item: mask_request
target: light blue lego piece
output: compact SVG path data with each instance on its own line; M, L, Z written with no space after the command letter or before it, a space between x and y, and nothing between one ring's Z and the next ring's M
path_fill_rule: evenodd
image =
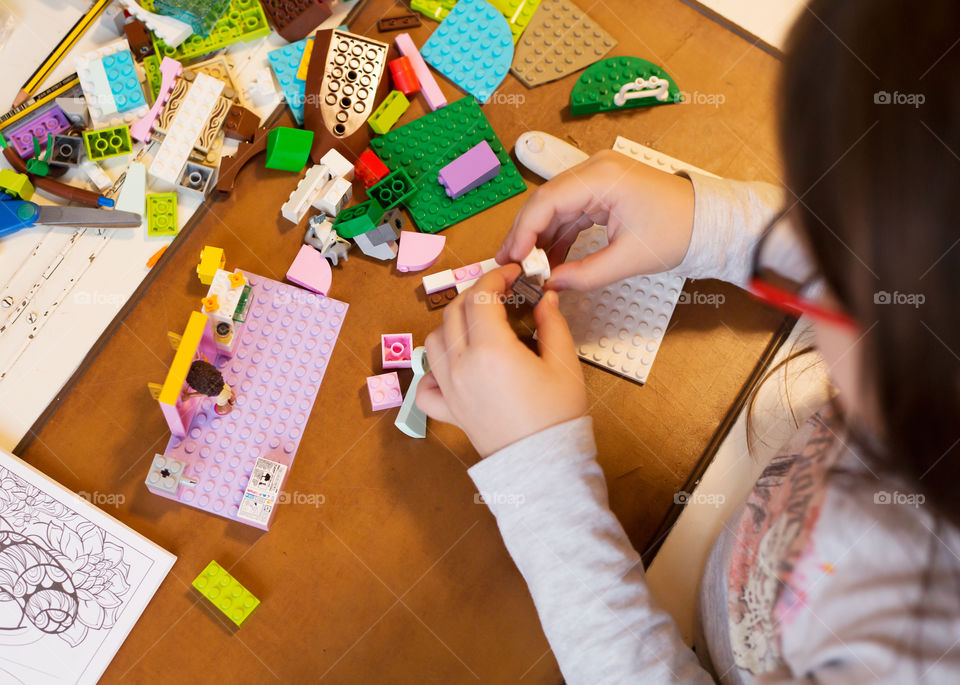
M129 50L122 50L102 58L102 62L117 109L121 113L136 109L147 105L139 78L134 65L133 57Z
M501 13L485 0L460 0L423 46L420 52L425 61L468 93L484 104L504 79L510 68L513 57L514 47L512 35L509 25Z
M297 123L302 125L304 118L304 103L306 82L296 76L306 45L309 39L305 38L268 52L268 56L270 65L279 83L285 99Z
M416 393L418 385L424 375L430 371L429 363L426 357L425 347L421 346L413 350L411 356L411 367L414 374L395 421L395 426L405 434L413 438L426 438L426 416L415 404Z

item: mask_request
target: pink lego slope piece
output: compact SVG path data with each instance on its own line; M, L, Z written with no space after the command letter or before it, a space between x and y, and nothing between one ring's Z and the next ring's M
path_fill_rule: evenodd
M34 156L33 138L36 137L39 142L41 148L46 148L48 134L58 134L69 129L71 125L60 106L54 105L39 115L34 116L28 122L17 127L4 130L5 139L15 148L21 158L26 159Z
M408 58L420 83L421 92L431 110L435 110L446 105L447 101L430 70L409 34L401 33L394 38L396 46L401 55Z
M447 195L453 199L457 199L468 192L493 179L499 174L501 166L500 162L487 141L483 140L475 146L455 159L440 170L438 178L439 183L444 187Z
M298 254L286 274L286 279L295 284L326 296L332 284L332 271L328 261L315 249L309 245L302 245Z
M235 404L229 414L221 416L214 412L215 401L205 398L185 438L171 437L163 456L185 463L183 477L197 480L196 487L181 486L175 495L153 492L217 515L265 530L269 529L275 509L264 525L237 518L238 509L258 457L286 465L288 475L348 309L348 304L243 271L251 287L249 312L237 334L240 338L232 359L217 358L216 364L237 395Z
M399 368L412 368L412 355L413 345L412 334L408 333L402 334L385 334L381 335L381 356L382 368L386 369Z
M441 253L445 244L446 236L439 234L420 233L402 230L397 261L397 269L402 272L420 271L429 267L437 260Z
M397 407L402 404L403 399L399 384L399 380L396 372L367 377L367 386L372 408L375 411Z
M178 77L182 74L183 68L181 63L169 57L164 57L160 64L161 84L157 97L148 113L142 118L130 126L130 134L133 139L146 143L151 140L153 125L160 114L168 99Z

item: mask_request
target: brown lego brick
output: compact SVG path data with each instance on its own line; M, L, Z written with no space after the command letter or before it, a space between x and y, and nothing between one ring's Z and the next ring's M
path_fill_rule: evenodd
M378 20L378 30L381 32L409 29L419 27L421 23L419 16L414 13L408 13L406 14L389 17L384 17Z
M299 41L306 37L333 13L325 0L262 0L262 6L276 30L283 38L290 42Z
M543 296L543 292L542 288L520 276L514 282L511 287L512 292L517 296L523 300L523 303L528 304L532 307L535 307Z
M426 296L426 302L428 310L433 310L443 308L455 299L458 293L455 287L435 292Z
M259 126L260 120L258 116L253 112L239 105L234 104L229 111L223 126L224 135L228 138L245 141L252 141Z
M124 24L124 30L132 55L139 61L148 56L154 54L154 50L151 35L142 21L134 20Z

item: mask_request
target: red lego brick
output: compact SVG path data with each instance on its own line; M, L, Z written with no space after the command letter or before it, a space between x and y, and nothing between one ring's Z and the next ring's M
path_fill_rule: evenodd
M390 171L387 167L372 150L367 149L360 155L355 164L355 174L361 181L365 188L369 188L388 175Z
M388 64L392 77L396 89L401 91L406 96L410 96L420 90L420 83L412 64L408 57L403 56L390 61Z
M289 42L295 42L301 40L310 34L324 21L333 14L326 0L261 0L262 6L274 27L281 36Z

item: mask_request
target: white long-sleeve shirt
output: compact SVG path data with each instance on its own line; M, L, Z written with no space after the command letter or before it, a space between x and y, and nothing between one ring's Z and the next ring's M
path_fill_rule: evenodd
M763 474L748 499L716 544L701 585L699 612L711 663L721 681L771 683L960 682L960 538L956 530L939 524L918 497L872 475L869 465L843 443L843 428L828 409L810 420ZM653 604L639 557L608 505L606 484L596 456L591 418L585 417L553 427L515 443L476 464L468 471L495 517L507 548L526 581L553 651L567 683L705 683L713 680L681 638L672 618ZM691 278L720 278L743 286L748 280L752 252L760 232L782 204L780 190L765 184L736 182L691 174L696 196L694 229L688 254L675 272ZM765 264L792 277L806 276L810 266L795 235L788 228L764 249Z

